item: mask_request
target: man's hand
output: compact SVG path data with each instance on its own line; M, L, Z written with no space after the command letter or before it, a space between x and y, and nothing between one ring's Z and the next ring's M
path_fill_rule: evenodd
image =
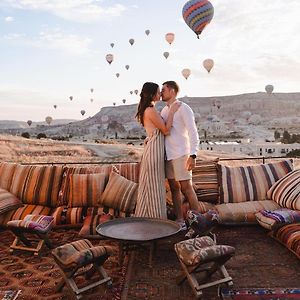
M189 157L187 161L187 170L189 171L193 169L195 167L196 163L196 159L194 159L191 157Z

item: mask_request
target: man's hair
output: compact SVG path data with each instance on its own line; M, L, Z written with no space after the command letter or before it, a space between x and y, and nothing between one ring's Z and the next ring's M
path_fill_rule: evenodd
M179 87L177 83L174 81L167 81L163 83L163 85L167 85L169 89L170 88L171 88L175 90L176 94L177 95L179 91Z

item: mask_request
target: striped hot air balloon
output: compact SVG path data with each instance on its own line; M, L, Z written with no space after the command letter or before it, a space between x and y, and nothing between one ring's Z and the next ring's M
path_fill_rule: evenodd
M184 19L186 23L196 34L198 38L201 33L207 24L209 24L213 17L214 13L214 9L211 3L207 0L191 0L187 2L186 3L182 10L182 14Z

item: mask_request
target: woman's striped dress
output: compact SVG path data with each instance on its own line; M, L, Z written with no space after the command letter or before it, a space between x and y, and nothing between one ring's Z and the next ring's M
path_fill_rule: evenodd
M157 129L155 129L144 149L140 167L139 184L137 201L135 213L135 217L149 217L154 218L167 219L166 208L165 172L165 161L164 138L163 134Z

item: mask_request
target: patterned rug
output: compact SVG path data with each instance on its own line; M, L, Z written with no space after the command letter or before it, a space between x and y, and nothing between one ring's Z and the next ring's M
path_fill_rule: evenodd
M300 289L281 288L281 289L277 288L271 289L261 289L263 288L255 289L221 289L220 293L221 299L226 300L291 300L291 299L295 300L300 299Z
M32 253L15 250L13 256L9 251L9 246L12 242L14 237L10 231L6 230L0 230L0 291L21 290L21 293L18 295L17 300L30 300L34 299L55 300L69 300L71 298L66 287L59 293L54 292L56 283L60 281L61 275L49 249L44 247L40 257L35 257ZM112 241L92 240L93 245L102 245L104 244L112 246L115 250L113 255L107 260L104 266L108 274L113 279L113 287L109 290L104 284L85 293L84 299L115 300L121 299L121 294L124 288L129 257L127 255L121 268L118 264L118 250L117 243ZM78 230L69 229L65 230L57 230L50 233L50 239L54 247L79 239L78 234ZM78 277L79 286L83 278ZM11 298L4 298L6 300ZM2 299L0 294L0 300Z
M16 300L20 294L21 292L21 290L0 290L0 300Z

